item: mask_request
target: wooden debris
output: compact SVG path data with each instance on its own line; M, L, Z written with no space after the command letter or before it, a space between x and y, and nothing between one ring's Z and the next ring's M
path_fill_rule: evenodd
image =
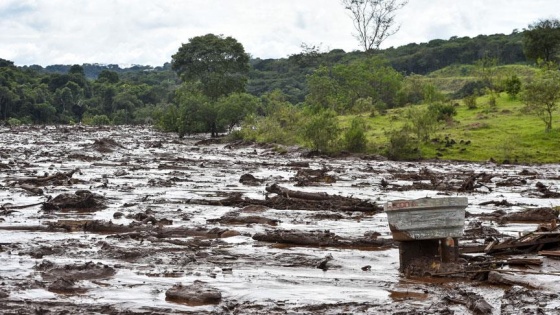
M471 246L464 246L460 248L460 253L484 253L488 254L519 253L526 253L535 252L544 248L542 247L549 246L560 245L560 231L557 226L554 231L544 232L532 232L515 239L510 239L500 242L494 241L487 245Z
M549 257L560 258L560 251L558 250L554 251L539 251L538 254L542 256Z
M507 264L510 265L520 265L525 266L529 265L538 266L542 265L543 261L541 259L535 258L511 258L507 260Z
M293 198L309 200L326 200L332 197L325 193L313 193L298 191L291 190L282 187L276 184L266 187L266 191L271 193L275 193L284 197L289 198Z
M488 280L490 283L497 284L515 285L519 285L530 288L536 289L538 287L534 285L533 281L527 280L515 275L504 272L490 271L488 275Z
M543 198L560 198L560 193L551 191L549 187L540 182L537 182L536 184L537 190L540 194L541 193L540 197Z

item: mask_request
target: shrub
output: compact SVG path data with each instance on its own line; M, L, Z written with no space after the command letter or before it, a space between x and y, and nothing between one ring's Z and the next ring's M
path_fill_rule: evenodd
M470 95L482 96L481 91L483 91L491 86L488 82L480 81L471 81L466 83L463 87L453 94L452 98L455 99L460 99Z
M510 97L510 98L515 99L520 92L522 87L522 83L518 76L514 74L504 80L504 88L507 93Z
M339 130L336 114L333 110L324 110L312 116L307 123L303 126L302 133L303 138L309 142L313 150L324 152L332 152L337 150L335 145Z
M421 154L418 145L418 141L405 129L401 129L392 131L387 134L389 141L387 149L387 157L393 160L416 160L421 158Z
M470 95L463 98L464 105L465 104L469 110L472 110L477 108L477 96L475 95Z
M351 152L365 152L367 145L367 141L365 133L366 129L365 121L361 117L357 117L352 120L350 128L346 130L343 136L344 144L345 149Z
M110 125L111 123L110 119L105 115L96 115L92 117L91 118L90 120L85 123L87 124L97 126Z
M417 107L410 107L406 114L407 121L405 126L406 130L412 132L417 138L417 139L422 141L427 142L433 133L437 130L438 124L437 118L430 109L421 109Z
M10 126L17 126L22 125L22 121L18 120L20 119L14 118L12 117L7 120L7 124Z
M430 105L429 104L428 110L435 116L437 121L442 121L447 120L457 114L456 109L452 104L448 103L447 104L441 103L437 102L439 103L434 103Z

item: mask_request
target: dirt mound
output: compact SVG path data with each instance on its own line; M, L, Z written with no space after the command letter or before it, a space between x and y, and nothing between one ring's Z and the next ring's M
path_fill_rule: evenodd
M114 139L108 138L103 138L99 139L96 139L92 145L93 149L101 153L110 153L114 151L115 149L119 148L123 148L123 146L118 143Z
M196 280L192 285L184 286L182 284L178 284L167 290L165 294L168 301L179 303L183 303L191 306L214 305L220 303L222 297L221 292L201 281Z
M43 210L67 210L78 209L82 210L86 209L91 211L95 211L100 209L104 207L103 201L104 201L103 196L93 193L87 190L77 190L74 194L66 193L61 194L52 199L48 201L43 203Z

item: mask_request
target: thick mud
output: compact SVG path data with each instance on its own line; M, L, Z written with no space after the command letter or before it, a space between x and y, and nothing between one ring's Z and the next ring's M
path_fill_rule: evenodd
M0 130L0 309L3 314L402 314L560 314L559 290L560 260L554 260L559 243L556 222L560 200L560 165L531 166L437 162L401 163L379 160L374 156L356 156L337 158L317 157L297 148L288 147L278 150L273 146L240 142L231 144L197 138L179 139L174 135L159 133L147 128L24 127ZM462 256L457 268L440 268L429 277L415 278L399 274L399 245L393 241L381 206L389 200L444 196L467 196L469 200L464 238L459 241L471 250ZM529 239L523 234L536 231L530 242L515 247L516 251L493 251ZM546 251L548 256L538 256L539 251Z

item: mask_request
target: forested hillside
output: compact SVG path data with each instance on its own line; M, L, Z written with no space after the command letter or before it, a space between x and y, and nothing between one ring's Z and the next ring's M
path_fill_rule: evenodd
M232 38L210 34L193 38L162 67L136 66L125 68L115 65L89 64L16 67L10 60L0 59L0 121L11 124L68 124L79 123L97 125L120 124L152 124L164 131L177 132L181 135L210 131L211 135L238 130L232 135L248 140L286 144L301 144L322 152L348 151L359 152L379 152L395 158L417 158L422 156L419 148L440 128L442 122L452 122L459 103L475 110L479 98L485 99L484 115L496 111L506 93L511 100L517 100L520 93L525 97L530 94L526 88L551 90L544 84L556 76L557 47L560 42L559 27L543 27L537 23L532 30L502 34L433 40L429 42L379 50L345 52L339 49L324 51L319 47L302 44L302 52L279 59L250 59L242 45ZM544 100L533 97L532 103L518 109L541 117L550 131L557 100ZM372 132L370 124L373 118L382 128ZM552 40L556 46L542 47ZM402 152L390 152L392 148L402 148ZM541 70L534 66L538 59Z

